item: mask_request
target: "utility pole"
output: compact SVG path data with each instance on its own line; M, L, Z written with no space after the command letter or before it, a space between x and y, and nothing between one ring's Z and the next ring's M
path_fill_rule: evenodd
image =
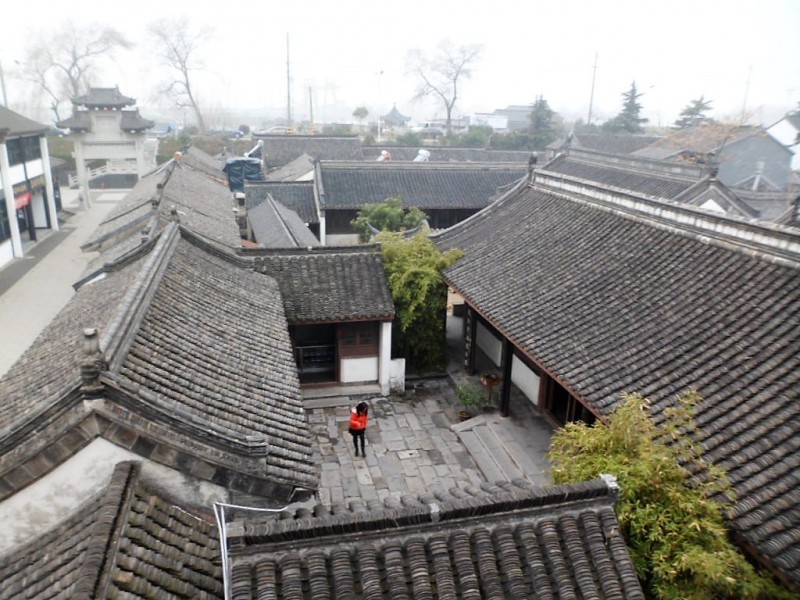
M315 133L314 126L313 100L312 92L312 88L310 85L308 88L309 101L310 123L310 133Z
M745 90L742 109L740 119L740 125L743 125L745 123L747 114L746 110L749 92L750 83L752 70L752 63L748 69L748 73L746 81Z
M291 102L291 86L290 67L289 44L289 35L287 32L286 39L286 61L287 83L287 127L292 127Z
M596 51L594 64L593 69L593 74L591 88L589 107L588 114L587 122L587 126L591 124L593 104L593 98L595 86L597 66L597 61L598 55Z

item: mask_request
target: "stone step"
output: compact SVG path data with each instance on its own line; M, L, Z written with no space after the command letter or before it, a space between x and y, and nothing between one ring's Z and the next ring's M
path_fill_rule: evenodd
M551 485L550 465L545 456L549 438L549 430L530 430L509 419L496 415L481 415L450 427L460 438L488 481L510 481L516 479L525 479L536 485Z
M486 480L491 483L508 480L507 478L483 443L473 431L462 431L457 434L461 441L481 471Z

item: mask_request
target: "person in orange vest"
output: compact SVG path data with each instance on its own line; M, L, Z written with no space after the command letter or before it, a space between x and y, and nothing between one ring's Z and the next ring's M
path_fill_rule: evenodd
M351 408L349 431L352 436L355 449L355 455L359 457L359 438L361 445L361 455L365 457L365 432L368 421L368 407L367 403L363 401Z

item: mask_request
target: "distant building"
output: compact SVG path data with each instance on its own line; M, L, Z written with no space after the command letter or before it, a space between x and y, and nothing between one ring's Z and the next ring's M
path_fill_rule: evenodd
M48 127L28 119L0 105L0 267L25 254L24 243L37 241L37 230L59 230L57 213L60 208L60 198L56 197L58 187L54 187L46 137Z
M800 171L800 110L796 110L786 115L780 120L771 126L767 128L767 132L788 149L793 152L791 163L791 167L793 171Z

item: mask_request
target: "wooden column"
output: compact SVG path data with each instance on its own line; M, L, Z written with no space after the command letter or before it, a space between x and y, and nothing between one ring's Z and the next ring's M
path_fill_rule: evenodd
M512 382L511 380L513 361L513 346L507 338L504 338L502 345L501 366L502 372L501 379L500 402L500 411L503 417L509 416L510 408L510 394Z
M465 372L469 375L473 375L475 371L476 337L477 331L477 320L474 310L468 305L466 305L465 316L465 357L464 362Z

